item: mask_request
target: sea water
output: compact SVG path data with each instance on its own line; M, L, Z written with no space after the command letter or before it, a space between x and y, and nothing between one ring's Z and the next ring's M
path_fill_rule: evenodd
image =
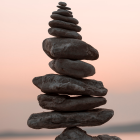
M117 136L121 138L123 140L140 140L140 133L124 133L126 134L121 133L117 133L115 134L108 134L111 136ZM17 137L13 138L0 138L0 140L55 140L55 137L57 136L47 136L43 137L21 137L23 138L18 137L16 138ZM91 136L95 136L99 134L94 134Z

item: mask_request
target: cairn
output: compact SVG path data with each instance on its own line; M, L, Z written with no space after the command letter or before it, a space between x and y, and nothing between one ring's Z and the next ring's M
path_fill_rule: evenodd
M33 114L30 116L27 123L30 128L36 129L49 128L47 129L66 128L61 135L57 136L55 140L112 140L120 140L118 137L106 135L100 135L96 137L92 137L86 134L86 132L78 127L91 126L96 126L104 124L112 118L114 113L113 110L109 109L95 108L105 104L106 104L106 100L103 96L107 95L107 89L104 87L102 82L94 80L88 79L84 79L84 77L91 76L95 74L95 68L91 65L80 60L94 60L98 59L99 55L98 51L95 48L83 41L81 41L82 37L78 32L81 32L81 27L77 25L79 23L77 19L73 18L71 8L67 7L65 2L59 2L58 10L53 12L51 16L53 20L49 22L49 26L51 27L48 31L50 35L55 36L54 38L48 38L43 41L43 49L48 56L53 59L49 64L50 68L60 74L48 74L44 76L36 77L33 80L33 84L39 88L44 94L38 95L38 100L41 107L45 109L55 110L51 112L45 112ZM76 95L78 96L71 96Z

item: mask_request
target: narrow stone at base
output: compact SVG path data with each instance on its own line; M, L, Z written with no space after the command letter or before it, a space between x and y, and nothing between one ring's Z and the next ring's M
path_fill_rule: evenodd
M55 140L121 140L121 139L115 136L103 135L95 136L93 137L87 134L86 131L85 131L80 128L76 127L71 127L73 128L66 128L60 135L55 138Z

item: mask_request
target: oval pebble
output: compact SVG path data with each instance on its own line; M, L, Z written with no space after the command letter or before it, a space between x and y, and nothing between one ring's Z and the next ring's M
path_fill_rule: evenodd
M55 11L51 13L54 14L59 14L64 16L73 17L73 15L66 10L61 10L59 11Z
M68 5L64 2L59 2L58 4L62 6L66 6Z
M68 17L57 14L53 14L52 13L51 18L55 20L60 20L72 23L77 24L79 23L78 20L72 17Z
M76 32L74 31L64 29L60 28L49 28L48 30L49 34L57 37L70 38L78 39L81 40L82 38L82 36Z
M66 75L77 78L81 78L94 75L95 73L95 68L91 65L85 62L78 60L75 61L67 59L55 59L50 62L49 63L50 68L56 72L63 75Z
M81 31L81 27L76 25L72 23L67 22L59 20L53 20L49 22L49 26L51 27L58 28L66 29L74 31L79 32Z

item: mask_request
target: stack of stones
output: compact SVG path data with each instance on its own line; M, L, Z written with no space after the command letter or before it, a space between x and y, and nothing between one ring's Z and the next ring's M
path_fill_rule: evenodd
M49 34L55 36L54 38L47 38L43 43L43 49L48 56L53 59L49 64L50 68L60 74L48 74L44 76L37 77L33 79L33 83L43 92L45 93L38 96L38 100L41 107L45 109L55 110L51 112L45 112L33 114L29 117L28 122L27 121L29 127L36 129L46 128L50 129L61 128L66 128L63 133L56 138L56 140L116 140L120 140L118 137L106 135L100 135L96 137L92 137L86 134L82 129L77 127L94 126L102 125L111 119L114 113L113 110L107 109L96 108L106 103L106 99L104 97L107 93L107 89L103 85L101 81L86 79L83 77L91 76L95 74L95 68L91 65L80 60L94 60L98 59L99 55L97 50L93 47L85 42L81 41L82 37L79 33L76 33L81 31L81 27L77 25L79 21L72 16L71 8L65 6L68 5L63 2L59 2L58 10L52 13L51 17L53 20L49 22L51 28L48 30Z

